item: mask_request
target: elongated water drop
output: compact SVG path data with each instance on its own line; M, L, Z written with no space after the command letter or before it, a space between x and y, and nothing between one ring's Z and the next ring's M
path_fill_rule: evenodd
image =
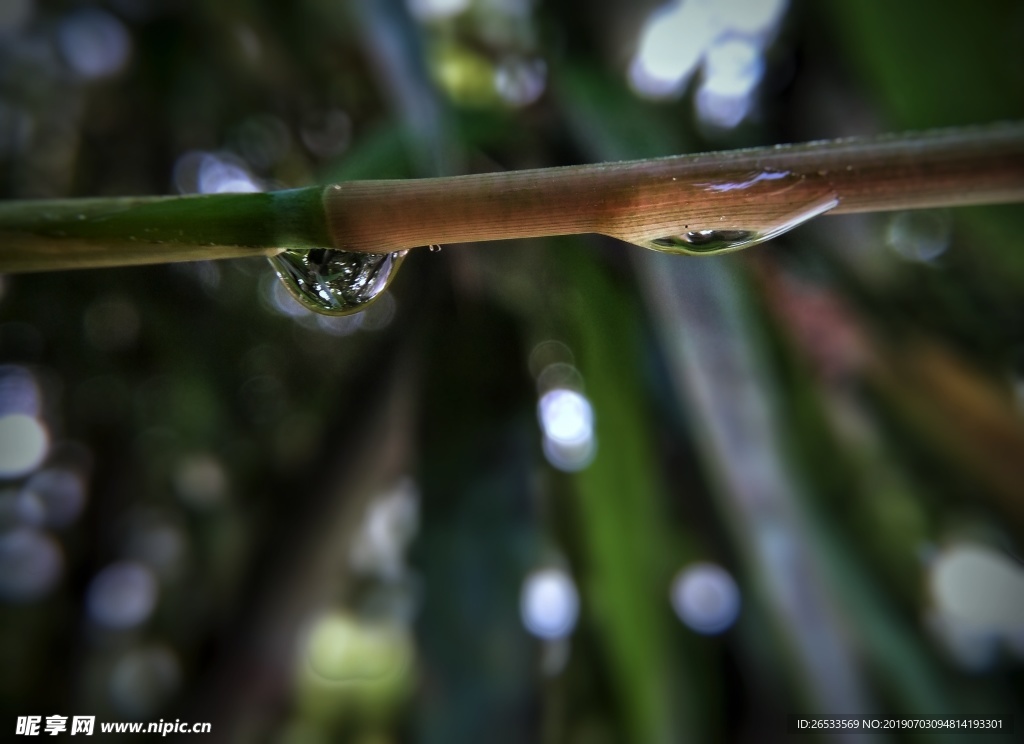
M757 226L748 229L735 227L687 230L678 234L657 237L640 244L645 247L662 252L691 255L715 255L743 249L769 240L791 230L815 217L825 213L838 204L838 199L830 193L813 200L799 209L774 219L764 216L757 220Z
M757 237L758 233L752 230L711 230L688 231L681 234L657 238L651 240L651 246L666 252L679 252L699 254L712 254L744 247L752 245Z
M278 276L291 295L305 307L315 312L327 315L342 316L358 312L380 295L389 285L407 252L403 251L381 254L343 251L325 248L307 250L287 250L268 258Z
M695 201L704 204L704 212L687 218L690 224L678 224L673 232L670 222L665 233L624 237L631 242L661 252L690 255L713 255L743 249L774 238L837 206L839 202L827 180L806 178L789 172L767 171L759 173L726 174L714 181L686 186L695 192ZM730 200L715 217L713 203L727 194ZM742 194L744 199L737 201L736 194Z

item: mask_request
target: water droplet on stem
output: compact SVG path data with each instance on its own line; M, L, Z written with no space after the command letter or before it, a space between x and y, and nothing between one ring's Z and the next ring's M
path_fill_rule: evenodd
M666 253L690 255L716 255L746 248L774 238L834 208L839 202L831 188L825 183L794 179L790 173L770 174L766 176L728 181L721 183L702 184L705 193L717 195L732 192L747 192L748 198L758 205L756 210L747 209L743 216L729 217L723 204L722 227L709 225L705 219L704 225L681 225L682 231L667 235L642 236L638 240L630 236L630 240L643 247Z
M752 245L757 234L754 230L702 230L688 231L678 235L656 238L651 241L652 246L672 252L680 252L701 254L716 253Z
M339 316L357 313L385 291L395 275L407 252L403 251L381 254L343 251L335 249L318 248L309 250L288 250L270 257L269 260L283 284L294 298L307 308L321 314Z

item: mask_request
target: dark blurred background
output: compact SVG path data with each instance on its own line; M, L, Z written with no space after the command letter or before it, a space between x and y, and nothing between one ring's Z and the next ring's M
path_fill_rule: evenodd
M1020 727L1024 684L1024 209L1002 207L822 218L760 248L722 258L676 259L597 237L464 245L412 252L385 297L347 319L313 316L289 298L263 259L2 276L0 309L0 731L12 736L18 715L95 715L98 721L211 721L214 742L676 742L785 740L786 713L1016 715ZM554 0L220 0L0 0L0 197L25 198L270 190L358 178L400 178L561 165L1024 118L1024 5L1013 0L961 3L926 0L685 0L681 3ZM941 740L927 731L888 739Z

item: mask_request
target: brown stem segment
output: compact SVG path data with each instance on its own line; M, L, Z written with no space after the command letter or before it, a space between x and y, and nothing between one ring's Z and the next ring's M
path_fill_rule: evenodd
M1024 201L1024 122L865 139L838 140L638 161L405 181L359 181L326 187L324 195L328 229L337 249L381 253L427 245L596 232L643 245L660 236L703 230L738 230L762 233L815 204L836 202L831 214Z

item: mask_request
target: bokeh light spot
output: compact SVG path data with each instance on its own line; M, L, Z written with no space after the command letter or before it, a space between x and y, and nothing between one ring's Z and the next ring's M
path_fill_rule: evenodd
M20 413L13 413L0 416L0 478L13 478L20 477L35 470L46 457L49 447L49 436L43 424L35 417Z
M37 416L41 409L41 397L39 387L33 374L23 367L12 365L0 365L0 415L15 413L19 413Z
M554 568L546 568L534 572L527 577L522 587L520 601L520 609L522 621L527 630L536 637L548 640L554 640L568 636L573 630L577 622L579 611L579 596L575 585L569 574L562 570Z
M503 61L495 71L495 89L505 102L516 107L522 107L533 103L539 99L545 90L546 84L547 69L543 60L533 59L510 58Z
M310 153L320 158L329 158L338 156L347 150L352 140L353 126L351 117L344 110L329 110L306 113L300 128L300 137L303 143Z
M952 221L948 212L941 210L917 210L897 213L889 218L885 236L888 246L903 258L909 261L925 263L933 262L946 252L952 240Z
M547 392L541 398L537 409L543 432L543 451L548 460L554 467L569 472L574 472L586 467L592 460L596 450L593 410L589 400L577 391L561 388L557 388Z
M223 466L217 458L209 454L199 453L184 457L175 469L174 482L176 489L183 502L197 509L208 509L222 504L225 499L228 488L228 478Z
M715 10L719 17L721 24L736 33L752 36L765 36L773 33L783 17L787 8L788 0L715 0Z
M539 405L539 413L545 435L559 444L577 444L593 437L593 412L589 401L581 394L573 390L561 389L554 389L542 396Z
M62 573L63 557L60 547L53 538L46 534L30 527L22 527L0 534L0 599L16 603L33 601L42 598L53 588Z
M84 508L86 497L85 485L81 476L76 472L61 468L47 468L33 474L24 487L24 494L31 497L39 502L47 525L58 529L66 527L76 520Z
M131 53L132 42L128 31L122 22L110 13L97 8L85 8L72 13L62 21L57 35L60 49L71 68L85 79L96 79L113 76L124 68Z
M471 4L471 0L407 0L407 6L411 14L416 18L422 21L436 20L453 17L467 10Z
M763 76L764 64L759 46L750 40L739 37L731 37L717 42L710 47L707 53L702 87L719 95L733 97L747 97L753 92Z
M159 710L178 689L181 679L181 665L174 650L162 645L141 648L132 649L121 658L114 667L109 684L109 693L115 708L123 715L138 719L151 716Z
M671 604L680 620L694 631L707 635L717 634L729 629L737 618L740 610L740 592L731 575L723 568L715 564L703 562L690 565L678 573L672 583L670 591Z
M87 593L87 605L90 616L97 624L116 630L132 628L144 622L150 615L156 604L158 590L156 578L148 567L136 562L125 561L108 566L93 578Z
M707 46L713 41L715 33L714 18L705 2L678 2L656 9L643 28L637 50L629 69L629 81L635 92L643 96L653 98L665 98L679 96L700 64Z
M1000 632L1024 632L1024 569L999 552L980 545L960 544L943 551L931 567L930 580L932 595L937 607L941 612L970 623Z
M307 642L307 658L313 671L322 678L333 681L369 682L398 677L408 669L412 658L411 642L406 631L394 623L372 624L360 621L346 613L333 613L320 618L313 626Z

